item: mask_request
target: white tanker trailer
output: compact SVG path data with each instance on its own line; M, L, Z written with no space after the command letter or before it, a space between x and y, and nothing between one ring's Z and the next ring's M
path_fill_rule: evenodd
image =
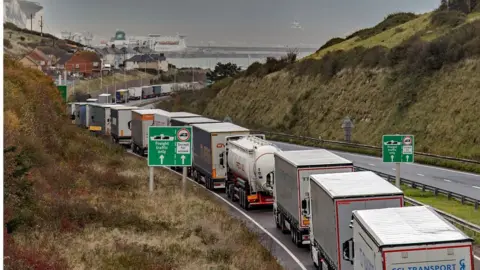
M249 135L238 139L238 137L233 140L226 139L226 168L227 175L225 181L225 186L227 195L233 202L238 200L243 209L248 209L254 206L266 206L273 205L274 157L274 153L282 151L270 142L253 135Z

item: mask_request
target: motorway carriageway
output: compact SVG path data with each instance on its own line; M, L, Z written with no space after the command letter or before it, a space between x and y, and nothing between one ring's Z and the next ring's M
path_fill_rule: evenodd
M271 209L262 209L245 211L239 205L228 200L224 192L214 192L210 191L215 197L219 201L228 206L232 215L246 222L246 224L250 229L258 234L260 240L272 253L286 270L296 270L315 269L308 248L298 248L291 240L290 234L282 234L276 227ZM445 177L453 178L451 182L444 181L446 184L457 185L457 189L460 188L468 189L468 187L463 187L458 180L452 181L456 178L460 176L463 181L473 181L476 185L480 185L480 176L478 175L460 172L428 166L414 164L408 165L402 164L403 171L400 175L404 178L427 184L429 182L423 182L411 176L417 173L423 173L424 180L430 177L432 181L436 181L435 175L439 175ZM353 161L356 166L362 167L377 171L395 175L395 171L392 168L392 164L383 164L382 160L377 158L335 151L331 151L341 156ZM283 150L294 150L311 149L313 148L280 142L273 142ZM480 270L480 257L475 257L475 270ZM434 182L430 185L446 189L451 189L447 186L439 186ZM480 194L473 194L475 191L468 193L477 196L471 196L480 199ZM130 154L137 155L128 150ZM197 183L190 179L193 183ZM476 192L480 193L480 189Z
M400 168L401 172L401 177L409 180L439 188L480 200L480 175L430 166L413 163L403 163ZM396 175L395 163L383 163L381 158L343 152L328 150L349 160L353 161L354 165L360 167L394 176ZM314 149L313 147L309 147L274 141L270 141L285 151L291 150Z
M259 237L260 242L266 247L285 269L290 270L311 270L315 269L310 254L308 247L298 248L291 240L290 234L284 234L276 227L271 209L254 209L247 211L243 209L236 203L230 201L224 192L213 191L207 190L204 186L197 183L192 179L188 178L193 184L200 186L214 195L215 199L227 206L230 211L231 215L245 222L248 228L256 233ZM480 270L480 257L475 256L475 270ZM131 152L129 149L127 153L146 159L145 158ZM180 173L173 171L180 176ZM148 179L144 179L146 184Z

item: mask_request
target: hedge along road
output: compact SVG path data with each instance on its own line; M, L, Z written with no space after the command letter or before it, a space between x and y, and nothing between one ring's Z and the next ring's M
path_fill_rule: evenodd
M409 180L439 188L480 200L480 175L441 168L413 163L401 164L401 177ZM360 167L379 172L395 176L395 163L383 163L381 158L330 150L340 156L353 161L354 165ZM294 150L313 149L315 148L275 141L271 141L284 151Z

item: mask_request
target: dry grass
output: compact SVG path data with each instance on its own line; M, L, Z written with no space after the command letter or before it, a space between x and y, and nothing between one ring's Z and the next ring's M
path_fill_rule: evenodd
M405 97L402 89L408 88L409 78L399 78L394 82L390 81L390 73L386 70L345 70L330 81L326 82L317 77L304 76L296 77L284 71L278 72L261 79L245 78L237 80L230 86L221 91L206 107L204 114L221 118L228 114L235 121L251 127L260 127L295 134L339 140L343 140L342 119L349 115L356 123L352 134L354 141L378 146L383 134L394 133L410 133L416 135L416 149L419 151L470 158L480 158L479 136L480 126L476 125L478 116L477 112L480 101L480 97L477 93L480 80L476 75L480 69L480 60L467 60L455 65L444 68L430 77L424 77L415 82L415 101L404 110L398 110L398 105Z
M104 93L104 89L110 88L114 89L115 84L117 89L124 89L126 81L129 85L128 86L132 87L131 82L136 86L141 86L143 81L143 85L149 85L150 79L154 77L153 75L139 71L131 71L126 74L120 73L115 73L115 75L105 75L102 79L98 78L85 80L76 80L74 88L75 92L89 93L93 96L97 96L99 94ZM112 90L109 92L113 94Z
M430 21L433 13L432 12L421 15L417 18L382 32L376 35L366 39L359 39L358 37L352 38L324 49L309 56L304 58L305 59L313 58L314 59L319 59L326 55L329 52L341 50L350 50L356 47L360 47L371 48L377 46L383 46L389 48L397 46L415 35L420 34L422 39L430 41L449 32L452 29L441 27L431 27ZM480 19L480 12L468 14L466 23Z
M10 41L12 48L4 48L4 52L8 55L14 56L15 57L19 57L24 55L31 51L34 48L40 44L44 43L45 44L53 44L52 40L47 38L43 38L38 36L9 29L4 29L4 38Z
M85 131L68 124L65 107L50 80L39 72L25 68L5 59L5 99L10 101L5 104L5 171L4 175L5 209L4 217L5 257L4 265L6 269L250 269L258 268L281 269L277 262L246 227L234 218L202 189L189 185L185 200L180 196L181 182L177 175L158 169L155 176L156 192L149 194L147 188L148 171L145 160L126 155L122 148L92 137Z

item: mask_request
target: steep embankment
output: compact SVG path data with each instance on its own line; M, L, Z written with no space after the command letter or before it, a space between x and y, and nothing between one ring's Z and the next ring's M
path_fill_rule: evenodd
M478 123L480 115L480 59L480 24L478 12L467 16L459 12L438 11L419 16L403 13L390 15L377 26L359 31L346 38L334 38L311 56L290 65L285 59L267 61L264 65L254 64L243 74L220 90L215 98L211 98L200 110L203 114L221 118L229 115L236 122L250 127L265 128L290 133L328 139L343 139L342 120L348 115L354 120L353 141L377 146L383 133L410 133L416 135L416 150L440 154L480 159L480 127ZM196 98L181 95L175 98L175 104L188 103L195 99L197 105L202 103Z
M21 67L18 63L5 59L4 164L4 265L5 269L238 269L281 269L276 261L243 224L229 216L225 209L200 188L189 185L184 199L179 195L182 189L179 177L164 170L157 170L155 175L156 191L150 195L147 188L148 171L145 160L126 155L122 148L103 141L68 123L65 107L50 79L37 70Z

